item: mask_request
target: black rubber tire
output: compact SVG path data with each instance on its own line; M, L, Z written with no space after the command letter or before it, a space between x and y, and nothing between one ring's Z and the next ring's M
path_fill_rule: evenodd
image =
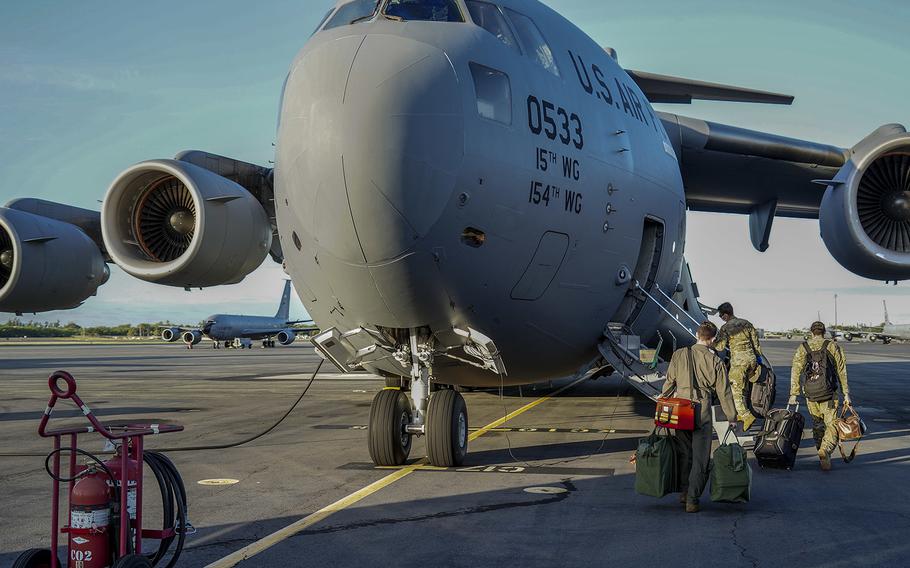
M11 568L50 568L51 564L51 551L48 549L33 548L25 551L16 559ZM57 563L62 566L62 563Z
M112 566L112 568L151 568L152 566L151 561L143 555L129 554L122 557L115 562Z
M409 455L412 443L412 435L405 432L404 428L411 422L412 413L408 396L400 390L394 389L385 389L376 394L371 405L368 438L369 453L374 464L380 466L395 466L404 464Z
M426 424L427 450L428 456L432 465L440 467L461 466L467 453L468 437L468 416L464 398L457 391L450 389L438 391L431 396L428 407Z

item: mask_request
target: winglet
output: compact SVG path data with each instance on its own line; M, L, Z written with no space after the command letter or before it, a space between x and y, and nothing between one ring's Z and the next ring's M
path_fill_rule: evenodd
M666 103L689 104L694 100L702 100L789 105L793 103L794 97L789 95L701 81L632 70L625 70L644 93L651 103Z

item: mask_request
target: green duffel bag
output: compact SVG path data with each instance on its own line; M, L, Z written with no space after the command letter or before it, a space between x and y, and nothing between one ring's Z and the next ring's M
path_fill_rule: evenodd
M714 453L710 472L711 492L711 499L715 502L728 502L735 503L748 502L750 498L752 474L744 448L736 442L727 445L726 440L732 431L732 427L725 435L721 444Z
M659 434L655 430L647 437L639 439L636 455L636 466L635 491L640 494L659 498L677 491L677 457L674 442L669 433Z

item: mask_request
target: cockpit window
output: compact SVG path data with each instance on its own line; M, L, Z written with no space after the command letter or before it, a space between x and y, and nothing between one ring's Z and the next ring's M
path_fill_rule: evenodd
M551 49L536 25L530 18L507 8L505 10L515 29L525 53L554 75L558 77L560 74Z
M389 0L383 12L385 16L403 21L464 22L464 18L454 0Z
M366 19L375 14L379 0L356 0L340 7L332 18L328 22L323 29L326 30L354 23L360 20Z
M334 7L330 9L320 21L320 22L315 29L313 33L314 34L319 31L334 11Z
M520 52L517 42L508 25L498 7L491 3L475 0L468 0L467 5L468 9L475 24L483 28L496 37L503 43L518 52Z

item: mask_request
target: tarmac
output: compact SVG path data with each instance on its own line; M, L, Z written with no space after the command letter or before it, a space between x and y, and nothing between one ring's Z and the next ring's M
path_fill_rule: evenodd
M365 443L370 401L383 382L368 374L339 374L326 363L297 409L272 433L240 448L169 453L186 482L195 534L190 536L179 566L232 566L268 566L379 566L398 565L530 567L559 566L906 566L910 540L910 344L845 343L852 399L870 429L853 464L835 458L832 472L820 472L808 423L794 471L760 470L754 460L752 502L738 505L712 503L706 493L700 514L686 514L674 495L659 500L634 494L634 469L627 458L652 426L653 404L616 376L518 389L465 393L473 437L464 467L440 470L423 465L424 441L417 438L405 468L374 468ZM185 432L149 439L147 448L220 444L249 437L271 426L298 397L320 359L307 344L270 349L214 350L204 344L190 351L178 344L76 345L0 344L0 556L0 566L9 566L23 549L49 545L50 483L41 457L7 457L11 453L47 453L52 444L35 433L48 397L46 377L57 368L73 372L84 400L103 420L125 419L183 423ZM778 374L778 407L787 401L790 359L799 342L771 339L763 344ZM79 423L82 414L62 401L52 416L56 424ZM231 485L200 485L199 480L236 479ZM100 439L86 438L83 449L100 451ZM160 523L153 504L144 525ZM146 503L158 500L154 492L146 492Z

